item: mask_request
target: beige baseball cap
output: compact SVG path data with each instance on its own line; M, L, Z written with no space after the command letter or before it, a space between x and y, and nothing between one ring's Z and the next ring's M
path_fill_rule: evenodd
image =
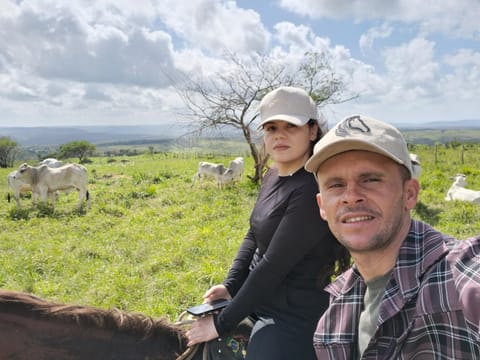
M399 130L391 125L379 120L362 115L352 115L345 118L323 136L317 143L314 148L313 154L305 165L305 169L310 172L316 173L321 164L333 156L347 151L356 150L362 150L374 152L385 156L406 167L412 175L412 166L410 156L405 139Z
M282 86L266 94L262 99L260 103L260 116L261 120L259 128L269 121L282 120L298 126L303 126L311 119L315 119L319 124L320 129L325 133L327 129L327 123L324 119L320 117L315 103L309 94L304 90L300 88L287 86Z

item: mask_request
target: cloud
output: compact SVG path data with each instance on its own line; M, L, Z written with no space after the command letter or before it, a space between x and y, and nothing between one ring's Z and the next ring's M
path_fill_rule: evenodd
M49 13L39 10L27 8L15 18L11 18L0 24L1 29L9 29L9 33L2 32L2 43L7 44L2 51L10 65L28 71L33 75L48 79L59 79L83 82L100 82L134 84L144 86L169 86L169 81L161 73L174 71L171 40L169 35L160 31L153 31L142 28L127 30L108 25L85 22L68 8L63 8Z
M445 64L452 67L453 71L443 78L440 83L441 90L447 98L470 101L476 101L480 96L480 53L471 49L459 49L456 53L445 56L444 59Z
M389 38L393 31L393 27L386 23L384 23L379 27L374 27L369 29L366 33L361 35L359 41L359 47L363 54L369 53L370 48L371 50L376 39L384 39Z
M227 49L233 52L265 52L269 39L269 34L262 23L259 14L253 10L238 8L235 1L193 0L187 1L169 0L157 1L157 10L159 19L185 41L187 47L198 47L212 54L221 54Z
M308 16L315 19L322 18L328 18L339 19L352 18L360 20L382 17L383 19L389 13L395 13L401 5L402 1L398 0L385 1L381 0L281 0L279 5L288 10L304 16Z
M384 52L385 60L385 64L389 76L395 84L402 84L403 87L420 86L433 83L439 70L439 65L434 59L435 43L422 38L416 38L400 46L388 48Z
M172 82L196 76L212 77L229 69L224 53L235 54L239 57L260 53L294 68L303 60L306 51L321 52L330 62L335 72L345 83L349 92L359 94L359 100L345 104L346 111L376 109L386 106L399 116L407 108L448 109L450 98L463 105L462 112L472 109L474 100L480 96L480 54L476 47L480 36L478 24L480 4L477 0L391 0L280 0L281 9L259 2L251 5L263 10L241 8L241 2L225 0L134 0L68 0L38 0L32 1L0 0L0 113L16 114L17 118L63 119L94 122L96 118L126 122L130 119L155 122L161 117L171 117L182 104L172 87ZM333 38L324 35L340 30L345 31L352 20L363 33L346 34ZM447 38L457 47L452 49L441 42ZM277 10L282 11L275 18L272 14ZM342 19L338 23L330 19ZM323 26L326 18L328 28Z
M440 33L449 37L468 37L477 40L480 36L480 30L478 26L478 20L480 16L480 2L476 0L393 0L389 1L379 0L281 0L280 5L289 11L315 19L327 18L336 19L353 19L358 22L369 20L378 20L408 24L419 23L423 33Z

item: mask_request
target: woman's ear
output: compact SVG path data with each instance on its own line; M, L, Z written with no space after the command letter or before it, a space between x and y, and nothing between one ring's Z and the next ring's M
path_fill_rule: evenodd
M318 124L314 124L314 125L309 127L310 135L310 139L311 141L315 141L317 138L318 133L319 129Z

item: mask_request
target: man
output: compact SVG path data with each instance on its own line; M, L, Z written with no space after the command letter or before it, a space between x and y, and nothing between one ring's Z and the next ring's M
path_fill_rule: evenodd
M405 140L397 129L385 123L365 116L355 115L346 118L329 131L315 146L313 155L304 167L316 176L320 192L317 196L321 217L327 221L332 232L349 251L355 265L325 289L330 293L330 306L319 321L314 337L317 359L480 359L480 236L461 242L437 231L425 223L412 219L410 212L418 201L419 181L413 178L411 161Z

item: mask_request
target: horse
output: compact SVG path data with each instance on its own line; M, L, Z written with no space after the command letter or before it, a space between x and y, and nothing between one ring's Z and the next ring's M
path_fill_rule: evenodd
M39 298L31 294L0 289L0 360L156 360L244 359L252 326L248 319L243 320L232 333L205 344L201 344L187 348L186 328L194 319L185 317L186 312L181 314L178 321L172 324L166 318L154 318L138 313L130 313L117 309L108 310L87 306L60 304Z
M187 351L185 329L181 324L174 324L163 318L154 318L138 313L128 313L118 309L106 310L88 306L68 305L46 301L30 294L5 290L0 290L0 359L70 360L84 359L121 360L175 360Z

